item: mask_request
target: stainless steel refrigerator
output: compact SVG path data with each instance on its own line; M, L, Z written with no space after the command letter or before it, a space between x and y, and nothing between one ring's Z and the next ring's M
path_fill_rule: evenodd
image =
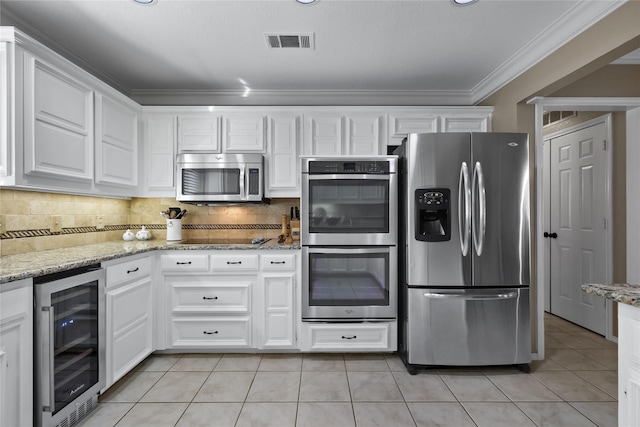
M400 186L399 281L400 291L399 352L410 373L415 373L421 365L477 366L514 364L527 371L531 360L530 299L530 219L528 138L526 134L504 133L435 133L429 134L411 134L394 153L400 155Z

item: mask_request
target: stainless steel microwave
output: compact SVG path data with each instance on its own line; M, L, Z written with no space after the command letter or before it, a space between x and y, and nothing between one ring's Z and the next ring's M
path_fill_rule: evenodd
M177 194L176 199L181 202L196 204L204 204L250 202L263 202L264 179L263 156L259 154L224 154L202 153L189 153L177 155Z

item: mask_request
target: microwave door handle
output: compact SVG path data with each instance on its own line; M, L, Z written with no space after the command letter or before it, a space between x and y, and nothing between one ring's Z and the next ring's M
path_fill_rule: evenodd
M247 165L243 164L240 167L240 198L243 200L247 200L248 196L248 194L246 194L246 185L245 181L246 177L246 166Z

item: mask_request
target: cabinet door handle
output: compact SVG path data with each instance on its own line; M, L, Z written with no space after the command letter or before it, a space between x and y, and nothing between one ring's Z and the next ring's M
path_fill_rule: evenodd
M287 262L285 261L272 261L269 263L274 264L284 264Z
M234 264L234 265L238 265L242 263L241 261L227 261L228 266L229 265Z
M138 267L132 270L127 270L127 274L128 274L139 271L139 268Z
M217 300L218 298L217 296L213 297L209 297L203 296L203 300Z
M354 335L352 336L342 336L342 339L346 339L348 340L355 339L358 337Z
M190 261L186 262L176 262L177 265L189 265L193 263Z
M209 332L207 331L203 331L203 334L211 335L218 334L218 331Z

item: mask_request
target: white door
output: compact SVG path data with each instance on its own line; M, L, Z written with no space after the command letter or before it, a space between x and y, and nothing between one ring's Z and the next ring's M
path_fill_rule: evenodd
M606 305L604 299L581 291L581 285L585 283L607 283L607 227L606 220L610 201L607 193L608 159L606 148L607 123L600 123L550 139L551 162L550 223L548 228L550 247L550 309L552 313L600 334L606 334Z

